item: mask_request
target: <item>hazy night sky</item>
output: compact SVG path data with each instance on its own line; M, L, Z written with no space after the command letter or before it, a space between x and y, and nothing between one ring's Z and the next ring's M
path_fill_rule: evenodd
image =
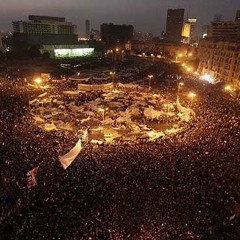
M165 29L165 23L168 8L185 8L185 17L187 12L189 17L196 17L198 20L198 30L200 31L202 25L208 24L213 18L215 14L223 14L225 20L233 20L237 9L240 9L240 0L0 0L0 29L10 31L12 30L11 23L14 20L27 20L28 16L32 14L40 15L59 16L66 17L66 20L72 22L78 26L78 33L84 33L85 20L89 19L91 23L91 28L99 29L101 23L109 23L110 22L118 24L132 24L137 31L151 32L157 35L160 35L161 31Z

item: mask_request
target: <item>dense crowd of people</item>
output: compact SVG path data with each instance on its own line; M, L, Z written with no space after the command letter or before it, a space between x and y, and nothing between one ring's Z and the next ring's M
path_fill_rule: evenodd
M197 116L191 123L189 129L166 139L160 139L154 142L130 143L122 142L118 144L94 146L85 142L82 152L65 172L58 161L58 156L69 150L77 140L78 136L74 133L45 132L33 124L26 107L19 111L27 100L23 101L24 87L19 91L14 91L14 86L8 86L4 80L1 84L2 97L7 96L15 96L8 99L8 104L1 104L0 135L1 182L0 201L1 214L0 219L2 239L180 239L208 239L208 234L218 226L230 227L236 223L238 211L236 207L240 201L240 171L239 167L240 137L240 112L239 103L229 98L220 92L217 86L211 85L205 85L197 81L190 76L181 77L185 84L180 93L181 100L187 104L186 92L190 89L195 89L197 96L193 106ZM145 74L152 73L156 78L152 87L167 99L175 100L177 91L177 81L158 79L159 67L153 67ZM39 165L39 170L36 177L37 185L31 188L27 188L26 173ZM240 234L234 230L234 234ZM23 103L19 105L22 99Z

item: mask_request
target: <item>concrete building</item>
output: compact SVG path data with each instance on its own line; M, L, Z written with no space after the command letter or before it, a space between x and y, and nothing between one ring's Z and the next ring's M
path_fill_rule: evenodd
M182 42L188 44L189 44L193 43L195 38L196 38L195 33L195 28L197 20L198 19L188 18L186 22L184 24L182 30Z
M184 18L184 9L168 9L167 15L166 28L166 32L165 39L166 41L175 42L181 42L182 36L182 30Z
M214 39L201 39L199 45L198 53L199 63L198 72L201 74L208 74L218 81L222 81L225 82L230 83L240 88L240 41L222 41Z
M109 24L104 23L104 24L101 25L101 40L106 43L106 46L112 48L110 47L123 46L124 48L124 45L130 41L131 43L133 39L133 31L134 29L132 25L116 25L111 23Z
M138 32L134 31L133 39L139 41L151 41L153 37L154 37L152 33Z
M235 21L240 21L240 10L237 10L236 14Z
M186 44L180 43L160 42L146 41L135 41L133 45L133 50L135 53L149 55L150 57L150 54L160 55L164 57L170 58L174 60L182 60L180 61L187 60L195 60L197 56L197 48L191 46Z
M91 37L90 36L90 22L91 21L87 20L85 22L85 33L87 38Z
M67 34L65 35L77 34L77 30L76 25L74 25L70 22L65 22L65 18L56 17L40 16L30 15L29 18L30 21L15 21L12 23L13 27L13 31L14 33L33 34L55 34L60 35Z
M57 17L41 16L29 15L29 21L15 21L12 23L13 27L13 46L15 50L21 50L23 51L33 46L39 46L43 44L51 45L72 44L77 44L77 27L70 22L65 22L65 18Z
M212 22L208 29L207 37L210 38L221 39L225 40L224 39L228 40L229 39L236 39L240 38L240 21L225 21L223 22Z

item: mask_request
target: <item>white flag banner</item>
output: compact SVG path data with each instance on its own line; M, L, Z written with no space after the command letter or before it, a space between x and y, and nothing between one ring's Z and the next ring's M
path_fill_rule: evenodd
M36 176L39 169L39 167L35 167L34 169L30 170L27 174L27 184L28 188L30 188L36 185L37 185Z
M64 169L65 170L66 170L78 155L80 152L82 148L82 146L81 139L79 139L75 146L67 153L65 155L61 156L59 156L59 160L61 163Z

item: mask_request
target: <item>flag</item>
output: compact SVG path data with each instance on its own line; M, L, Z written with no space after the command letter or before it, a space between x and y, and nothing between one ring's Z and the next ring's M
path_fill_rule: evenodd
M38 167L36 167L28 172L27 175L27 184L28 188L30 188L36 185L37 185L36 176L39 169L39 165Z
M59 156L59 160L61 163L65 171L68 167L74 160L78 155L80 152L82 148L82 146L81 139L79 139L75 146L67 153L65 155L61 156Z

